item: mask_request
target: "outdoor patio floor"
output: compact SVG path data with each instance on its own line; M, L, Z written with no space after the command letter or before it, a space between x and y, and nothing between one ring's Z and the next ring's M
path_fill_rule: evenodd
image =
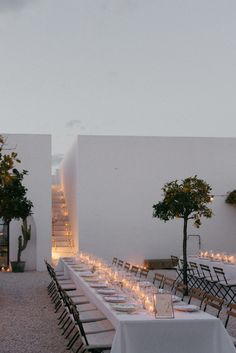
M45 272L27 272L23 273L0 273L0 329L1 333L0 344L0 353L63 353L68 352L65 348L65 340L60 334L57 324L57 318L54 312L53 307L49 299L46 288L49 282L49 275Z

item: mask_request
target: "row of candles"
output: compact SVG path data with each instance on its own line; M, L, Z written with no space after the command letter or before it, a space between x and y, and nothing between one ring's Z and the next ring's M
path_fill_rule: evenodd
M200 250L198 256L203 259L209 259L213 261L221 261L225 263L234 264L236 264L236 254L228 254L224 252L219 252L211 250Z
M90 254L81 252L77 257L77 259L92 268L104 282L114 287L115 286L121 291L131 297L141 307L151 313L156 313L155 306L157 292L157 288L153 284L138 280L138 278L123 270L119 270L113 267L107 263L102 259L96 257Z

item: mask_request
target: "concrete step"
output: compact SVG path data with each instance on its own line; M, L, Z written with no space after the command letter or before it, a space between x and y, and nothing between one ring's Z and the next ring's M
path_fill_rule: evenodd
M72 247L73 244L71 242L65 241L54 241L53 243L53 247Z
M55 232L58 234L53 234L52 237L57 237L57 236L61 238L63 236L66 238L72 238L72 235L68 235L68 232L58 231L59 232Z
M70 229L70 225L69 222L59 221L55 222L52 222L52 224L56 227L69 227Z
M64 222L69 221L68 213L66 216L64 213L65 212L52 212L52 216L54 220L58 221L62 221Z
M60 217L68 217L68 211L65 209L58 209L52 208L52 212L53 216Z
M63 241L72 243L70 242L73 240L72 237L70 237L63 235L53 235L52 237L52 241L57 241L61 242Z
M53 200L52 203L52 208L59 208L66 207L66 203L65 200Z
M67 210L61 209L52 209L52 214L53 216L58 218L61 217L64 219L64 218L68 218L68 214Z
M69 225L67 225L63 224L59 225L56 223L57 224L53 224L53 230L56 231L66 231L70 230L69 231L71 230Z
M71 239L73 238L72 235L69 235L65 232L57 232L59 233L54 233L52 236L53 239L58 239L56 238L60 239L64 238L65 239Z
M57 223L58 222L68 222L69 220L68 216L64 216L63 212L62 214L58 213L52 213L52 220Z
M71 257L75 255L76 253L75 249L73 247L71 248L62 248L56 249L58 248L52 248L52 262L54 266L56 266L60 257Z
M64 212L54 212L54 210L52 210L52 215L53 219L57 220L55 221L60 221L58 220L64 221L69 220L68 214L66 214L66 216Z
M57 215L53 215L52 219L52 223L59 225L63 224L67 224L68 223L69 225L69 218L64 216L64 215L55 214Z
M62 254L66 253L66 254L70 253L75 254L75 250L74 247L69 247L71 248L66 247L64 248L62 248L58 249L59 252L60 250L60 256L64 256ZM53 247L53 252L57 252L57 250L56 246L54 249Z
M58 203L53 205L52 203L52 209L56 211L62 210L66 210L66 205L61 203Z
M71 244L67 242L54 242L53 245L54 248L72 248L72 244Z
M70 236L71 235L71 231L61 230L59 230L55 231L57 230L53 231L53 236Z

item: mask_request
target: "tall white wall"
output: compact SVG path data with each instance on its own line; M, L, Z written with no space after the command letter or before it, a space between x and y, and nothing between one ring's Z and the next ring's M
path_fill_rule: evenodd
M79 250L79 228L78 205L78 200L79 196L78 187L78 143L76 138L76 140L69 151L66 159L62 162L59 174L60 174L61 185L62 185L69 215L69 217L75 249Z
M24 179L24 184L28 189L27 196L33 203L33 214L29 219L32 229L31 239L28 244L26 249L22 253L22 260L26 262L26 270L37 270L41 271L45 269L44 259L51 260L51 135L9 134L3 135L7 137L7 143L10 148L15 148L21 163L16 167L20 170L24 169L28 171L28 175ZM16 260L17 250L17 239L20 234L20 227L21 223L18 221L12 221L10 225L10 260Z
M166 182L176 179L182 179L195 175L209 183L212 187L212 194L223 195L236 188L236 138L196 138L162 137L130 137L108 136L79 136L63 165L70 169L64 177L64 187L73 190L73 207L77 208L73 215L79 217L79 238L81 250L88 251L109 259L114 255L131 261L140 262L145 258L163 258L168 257L172 254L180 255L182 250L182 220L175 220L165 223L152 217L152 205L162 199L162 187ZM203 220L202 228L198 229L189 224L189 234L201 234L202 248L236 252L236 208L225 204L225 197L218 196L211 205L215 216L209 220ZM197 239L189 241L190 253L197 250ZM72 162L71 156L78 153L77 164L75 157Z

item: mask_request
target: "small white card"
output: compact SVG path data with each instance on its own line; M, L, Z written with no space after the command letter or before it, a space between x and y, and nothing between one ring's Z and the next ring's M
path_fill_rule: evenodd
M154 295L154 301L155 317L158 318L174 318L174 312L173 308L172 295L168 293L162 293L164 294L159 293Z

